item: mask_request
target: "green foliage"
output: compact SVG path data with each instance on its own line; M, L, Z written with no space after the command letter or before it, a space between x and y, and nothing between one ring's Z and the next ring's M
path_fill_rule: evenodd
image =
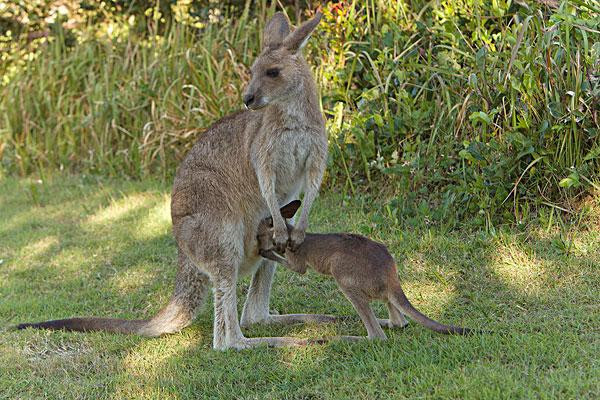
M565 175L581 174L595 180L600 170L598 159L598 115L600 91L599 66L600 15L591 2L563 3L554 10L531 1L527 5L508 2L444 1L439 3L369 1L363 8L351 7L346 12L328 13L328 34L316 48L329 47L328 58L322 63L324 103L329 104L333 151L332 173L341 177L351 191L350 182L360 182L363 187L378 188L372 182L389 182L393 201L412 208L419 215L420 199L427 199L439 212L429 217L446 219L445 209L452 207L454 216L460 219L473 216L475 222L493 229L493 221L527 218L529 209L540 206L541 202L563 202L593 185L558 184ZM578 189L564 192L563 187Z
M368 191L386 198L391 212L403 219L425 219L451 225L467 219L492 231L497 223L527 220L542 207L577 208L575 200L584 192L597 189L600 166L599 116L600 80L600 14L593 0L564 1L552 8L553 1L518 3L507 1L447 0L438 2L368 1L329 2L323 6L325 17L307 52L319 83L330 136L331 156L327 180L329 187L352 195ZM3 83L0 89L0 161L6 170L23 174L42 174L46 168L61 168L137 178L157 174L168 179L183 155L207 125L240 105L240 93L248 77L248 67L259 50L258 42L266 19L274 12L276 3L240 1L222 3L180 0L168 2L101 2L85 10L69 10L65 24L53 22L50 35L28 42L3 35L11 50L2 54ZM298 10L287 6L288 15L294 20ZM83 22L67 30L70 18Z

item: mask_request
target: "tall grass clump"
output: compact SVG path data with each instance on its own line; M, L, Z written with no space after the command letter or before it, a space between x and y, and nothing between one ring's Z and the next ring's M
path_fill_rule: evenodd
M135 16L123 18L122 25L111 32L83 32L77 45L68 45L61 30L2 88L1 108L5 110L1 127L5 147L4 164L22 174L38 173L47 168L67 168L111 175L124 175L137 178L150 174L171 174L174 166L206 126L238 106L242 84L247 78L247 65L258 51L257 34L259 25L254 17L249 17L249 1L238 17L195 26L175 22L159 35L157 25L145 27L141 33L135 31Z
M582 196L599 189L600 7L592 0L512 2L508 1L482 2L475 0L413 1L348 1L323 3L324 21L306 52L319 83L330 136L330 158L327 187L352 195L362 191L381 197L390 216L452 223L468 219L489 229L499 222L527 220L530 216L573 212ZM240 105L241 91L248 77L248 66L260 50L259 40L265 21L282 2L252 1L211 3L176 1L169 10L164 1L140 11L122 10L110 19L88 18L85 26L69 30L55 24L51 36L39 40L35 49L23 56L23 47L2 59L1 71L9 71L0 87L0 160L5 169L20 174L40 174L54 168L140 178L149 174L172 175L176 165L207 125ZM303 14L288 1L282 4L292 20Z

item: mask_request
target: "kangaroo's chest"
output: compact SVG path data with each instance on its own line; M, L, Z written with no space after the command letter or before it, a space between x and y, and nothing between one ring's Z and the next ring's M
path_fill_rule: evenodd
M273 152L272 160L276 177L276 190L278 197L285 198L296 195L302 190L307 167L307 160L312 148L312 142L309 134L303 131L291 130L285 130L277 139L275 145L276 151Z

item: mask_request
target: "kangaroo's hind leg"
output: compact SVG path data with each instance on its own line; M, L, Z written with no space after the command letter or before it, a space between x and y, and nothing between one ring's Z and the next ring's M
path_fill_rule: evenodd
M209 276L214 289L214 313L213 348L223 350L231 348L236 349L252 348L264 344L275 346L305 345L307 341L303 339L281 337L247 338L243 336L238 319L236 290L239 268L243 260L243 238L241 237L243 230L240 223L232 222L227 223L222 219L215 222L193 216L189 216L182 219L174 228L180 246L197 268Z
M290 337L268 337L248 338L244 337L240 329L237 313L236 288L236 279L227 272L237 273L233 266L221 264L219 272L213 279L215 290L215 314L214 325L213 348L223 350L229 348L242 349L251 348L265 344L272 347L293 346L299 346L308 344L307 339L302 339Z
M332 315L310 314L290 314L276 315L270 314L269 307L270 294L272 282L276 267L274 262L266 259L263 259L262 263L253 276L243 310L241 320L241 326L246 327L256 323L273 324L277 323L282 324L309 323L307 322L324 323L333 322L337 319Z

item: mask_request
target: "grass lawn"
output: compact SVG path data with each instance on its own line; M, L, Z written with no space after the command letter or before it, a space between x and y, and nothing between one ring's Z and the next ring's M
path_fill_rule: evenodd
M493 236L467 229L449 232L424 225L413 230L387 220L378 208L357 199L344 201L339 195L322 194L311 217L313 231L350 231L367 234L387 244L399 263L400 276L409 299L424 312L439 321L494 330L494 334L465 337L441 336L413 323L403 330L387 330L388 342L336 343L300 348L217 352L212 350L212 302L208 303L194 324L178 334L152 339L101 333L75 333L36 331L10 331L5 328L20 322L89 315L140 318L151 316L167 301L172 290L176 252L170 229L168 185L152 182L135 183L58 175L41 184L26 179L0 178L0 398L51 399L92 398L207 398L268 399L487 398L554 398L567 399L600 398L600 213L598 209L571 233L574 240L569 256L555 244L560 232L552 226L500 232ZM349 317L329 325L261 326L244 331L247 336L280 336L317 337L336 334L365 334L359 319L332 280L312 273L301 276L279 269L272 292L272 308L281 313L296 312L330 313ZM247 277L239 287L240 307L249 281ZM377 314L384 315L384 305L377 305Z

